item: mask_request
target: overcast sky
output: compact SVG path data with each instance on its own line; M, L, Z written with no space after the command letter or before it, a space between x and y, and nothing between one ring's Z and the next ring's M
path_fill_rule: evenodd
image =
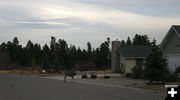
M108 36L113 40L119 39L117 40L127 39L128 36L133 37L135 33L142 34L147 34L151 39L155 38L159 44L169 29L171 25L175 25L180 24L180 0L0 0L0 42L6 42L13 39L15 36L19 38L21 44L26 45L27 41L31 40L35 43L45 44L50 42L50 37L54 35L57 39L62 38L66 40L70 44L74 44L82 48L86 48L86 44L89 40L93 47L98 47Z

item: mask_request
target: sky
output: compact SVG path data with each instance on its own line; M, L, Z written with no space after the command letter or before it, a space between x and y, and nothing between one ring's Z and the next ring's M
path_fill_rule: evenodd
M155 38L159 44L160 43L171 26L172 25L180 25L180 0L0 0L0 43L10 41L12 41L13 37L18 37L21 45L25 46L28 40L32 40L33 43L38 43L42 45L50 43L50 37L55 36L57 40L60 39L65 39L69 45L73 44L82 48L87 48L87 42L91 42L93 48L99 47L99 45L109 37L112 41L117 39L120 40L126 40L129 35L131 38L136 34L144 34L148 35L150 39Z

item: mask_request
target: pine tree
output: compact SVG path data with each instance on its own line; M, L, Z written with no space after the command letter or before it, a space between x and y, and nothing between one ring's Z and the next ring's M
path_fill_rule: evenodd
M17 37L14 37L13 42L14 45L19 45L19 41Z
M140 35L136 34L133 39L133 45L150 45L150 41L147 35Z
M69 64L68 61L69 63L68 55L68 48L69 50L68 45L65 40L61 39L59 39L58 44L59 45L58 50L59 54L58 52L58 58L61 66L65 67L64 68L70 65Z
M154 39L152 46L153 44L152 53L147 57L145 67L146 65L145 70L145 77L151 81L149 82L158 81L165 81L166 76L168 72L167 63L166 59L164 59L162 53L160 49L156 44L156 42Z
M87 47L87 50L90 55L92 52L92 48L90 42L88 42L87 45L88 49Z
M110 52L109 46L110 40L111 39L107 38L107 41L106 41L100 45L99 49L96 50L99 50L99 54L97 56L98 61L97 66L97 67L107 69L109 68L108 63L109 63L109 59L108 59Z
M127 42L127 45L132 45L130 37L128 37L127 40L126 44Z
M123 39L121 42L121 46L127 45L126 44L126 43Z

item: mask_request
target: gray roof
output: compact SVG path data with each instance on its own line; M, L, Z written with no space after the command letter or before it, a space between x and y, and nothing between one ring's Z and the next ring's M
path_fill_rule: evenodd
M132 46L125 45L127 46L120 46L122 47L118 48L118 52L124 57L147 57L151 52L152 46L146 45L137 45L135 46L136 45Z
M174 29L176 30L177 34L179 34L180 37L180 25L173 25Z

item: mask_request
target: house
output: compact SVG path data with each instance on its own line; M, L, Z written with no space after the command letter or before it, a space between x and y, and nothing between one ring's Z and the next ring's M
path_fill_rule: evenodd
M180 25L172 25L166 35L162 41L160 45L161 50L162 49L163 55L166 59L167 57L168 66L171 71L174 71L176 67L180 66Z
M112 43L111 62L111 68L113 73L131 73L133 67L138 66L144 68L144 65L146 57L148 57L148 56L151 52L152 46L148 45L131 45L133 46L127 45L121 46L120 43L120 41L113 41Z

